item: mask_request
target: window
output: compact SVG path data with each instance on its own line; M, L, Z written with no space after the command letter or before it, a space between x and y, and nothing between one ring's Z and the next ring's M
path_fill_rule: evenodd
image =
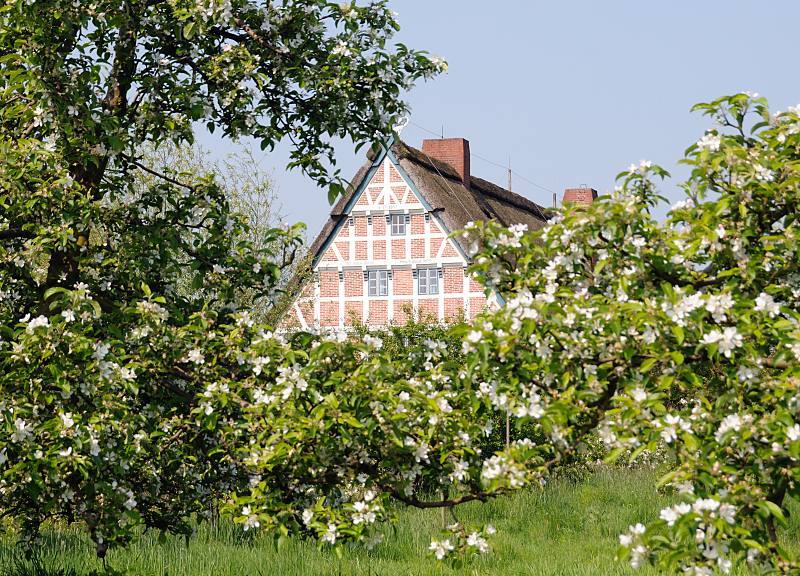
M407 228L406 223L407 223L405 214L390 214L391 233L393 236L398 235L405 235Z
M418 294L423 295L435 295L439 293L439 278L438 269L432 268L427 269L418 269Z
M388 280L389 274L387 270L371 270L367 272L368 290L368 295L372 297L375 296L388 296Z

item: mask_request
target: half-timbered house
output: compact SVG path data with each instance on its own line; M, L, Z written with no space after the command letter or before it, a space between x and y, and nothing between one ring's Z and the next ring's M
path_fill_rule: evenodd
M469 252L464 240L449 233L462 229L471 221L494 219L505 225L526 224L530 230L542 227L549 216L547 210L526 198L471 174L469 144L465 139L424 140L421 151L398 141L390 146L373 147L347 193L338 201L319 235L311 246L311 268L309 278L295 289L300 293L284 315L283 328L344 328L355 323L379 326L405 323L412 314L425 320L446 321L461 317L472 318L485 307L496 303L496 295L490 294L468 274Z

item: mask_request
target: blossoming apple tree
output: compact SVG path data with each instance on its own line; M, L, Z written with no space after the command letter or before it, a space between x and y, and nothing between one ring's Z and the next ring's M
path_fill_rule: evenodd
M296 334L287 341L262 331L244 315L224 329L225 339L205 338L207 354L192 350L184 362L208 384L195 411L200 425L221 438L225 460L247 478L226 502L245 527L312 534L333 545L349 539L374 542L376 522L390 518L390 499L423 508L450 507L544 482L551 471L576 453L589 434L599 434L613 459L668 445L677 463L662 480L680 499L647 525L636 525L620 537L620 552L635 568L649 562L698 574L730 571L737 562L790 573L798 566L780 545L780 529L797 488L800 437L798 381L800 347L797 218L800 117L797 109L770 115L763 98L741 94L697 106L714 120L714 126L688 151L685 160L692 168L685 201L674 206L663 223L650 213L659 200L653 179L668 175L647 161L622 174L613 196L555 218L541 232L477 222L464 232L476 247L473 271L504 296L506 305L442 337L387 355L376 335L354 342L341 335ZM431 543L431 553L438 558L486 551L489 528L469 529L455 519L448 532ZM497 410L508 412L524 435L499 452L482 453L480 438L489 431ZM462 342L458 355L447 349L453 335Z
M326 168L332 135L370 141L403 107L398 95L414 80L440 71L442 63L402 47L386 48L396 21L382 2L363 6L308 0L280 3L155 1L143 2L7 2L0 10L0 432L0 512L18 519L23 537L33 540L41 523L52 517L85 523L101 556L109 545L126 544L141 526L188 534L191 518L218 502L245 528L305 534L335 546L349 540L375 543L377 523L392 518L391 500L423 508L451 508L545 481L548 473L576 451L588 434L597 432L614 456L670 445L678 463L662 481L681 492L681 501L620 537L621 552L635 567L651 561L697 574L728 570L739 561L788 573L798 568L779 543L788 503L798 492L800 337L797 219L800 118L797 110L771 115L763 100L744 93L699 106L716 124L688 152L687 200L660 223L650 212L659 200L651 178L667 174L647 162L630 168L613 197L567 213L539 232L478 223L466 231L477 247L473 269L507 304L452 332L463 343L459 355L448 354L448 339L426 341L389 354L379 336L276 334L233 305L242 288L269 298L297 242L292 231L272 230L268 253L255 248L214 180L164 171L147 186L135 185L143 144L190 141L194 122L229 136L254 135L267 149L284 137L294 142L293 162L338 193L342 187ZM434 557L485 551L491 528L469 529L456 520L430 547ZM507 411L527 434L497 453L482 453L479 438L488 432L498 410ZM176 289L189 270L192 291Z
M485 281L507 295L507 307L478 323L467 339L493 402L538 425L549 440L535 447L541 466L528 461L524 469L535 477L559 458L575 449L586 430L596 429L613 456L668 445L674 452L677 464L661 481L678 491L681 500L647 526L636 525L620 537L621 552L635 568L649 561L695 574L727 573L737 561L783 573L796 573L799 565L782 547L778 528L786 523L788 502L798 496L800 441L800 259L798 239L800 108L771 115L763 98L742 93L697 106L715 125L688 150L684 162L691 167L684 201L674 206L663 223L650 214L658 199L652 179L667 175L648 161L631 167L612 196L587 209L572 210L539 233L522 235L492 226L480 227L489 242L476 261Z
M444 62L391 41L398 24L384 1L336 4L321 0L279 2L154 0L72 2L11 0L0 5L0 513L19 519L24 537L32 538L41 522L53 517L85 522L102 556L109 544L125 543L138 525L188 532L187 518L236 484L238 471L220 457L221 441L214 429L195 428L193 412L205 372L225 367L208 352L235 337L216 327L227 323L239 292L271 299L281 272L298 246L297 229L271 230L255 244L214 178L152 169L141 156L164 141L176 146L190 143L198 126L229 138L250 137L267 150L283 139L291 145L291 163L328 187L335 198L343 185L332 165L331 138L373 141L405 108L400 96L416 81L442 71Z

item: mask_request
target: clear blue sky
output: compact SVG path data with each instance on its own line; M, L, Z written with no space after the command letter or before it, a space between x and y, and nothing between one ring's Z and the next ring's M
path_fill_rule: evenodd
M413 47L428 50L449 60L449 73L419 86L408 95L414 123L446 136L468 138L473 154L471 173L504 184L507 171L477 158L475 154L505 165L510 155L513 170L542 187L560 193L564 188L586 183L603 193L613 188L615 175L633 162L648 158L673 172L673 182L664 185L664 193L673 200L681 196L677 184L686 172L676 164L686 147L700 137L710 121L688 111L693 103L748 89L767 96L774 111L800 103L800 79L796 38L800 12L799 0L674 0L670 1L614 0L497 0L488 3L475 0L395 0L390 3L403 27L397 39ZM285 149L264 157L264 167L273 169L282 211L287 221L305 221L311 241L329 213L326 194L297 172L285 172ZM551 204L551 193L517 177L514 190L542 204ZM339 164L349 179L365 159L343 145L337 150ZM403 139L415 147L431 135L411 124L403 133ZM217 153L233 147L215 147Z

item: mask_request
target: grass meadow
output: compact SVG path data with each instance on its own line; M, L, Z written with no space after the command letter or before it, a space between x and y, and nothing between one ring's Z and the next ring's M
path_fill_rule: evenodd
M0 576L121 576L297 576L332 575L353 576L540 575L590 575L657 574L651 568L634 571L614 559L618 534L633 523L653 518L669 499L655 491L656 474L652 471L603 470L580 482L556 480L541 491L530 490L484 504L467 505L460 510L459 517L464 523L492 522L499 531L492 539L493 551L458 568L434 560L425 553L431 537L440 530L444 522L441 511L399 510L399 523L384 529L385 541L371 551L357 545L346 549L341 559L328 550L319 550L313 542L293 539L278 549L273 538L266 535L254 538L243 535L240 529L226 523L214 529L204 524L187 544L182 538L168 538L160 543L156 534L146 534L127 549L110 551L105 568L94 556L89 540L77 529L47 529L44 534L44 543L37 563L22 562L8 535L0 539ZM796 530L791 530L786 544L797 548Z

